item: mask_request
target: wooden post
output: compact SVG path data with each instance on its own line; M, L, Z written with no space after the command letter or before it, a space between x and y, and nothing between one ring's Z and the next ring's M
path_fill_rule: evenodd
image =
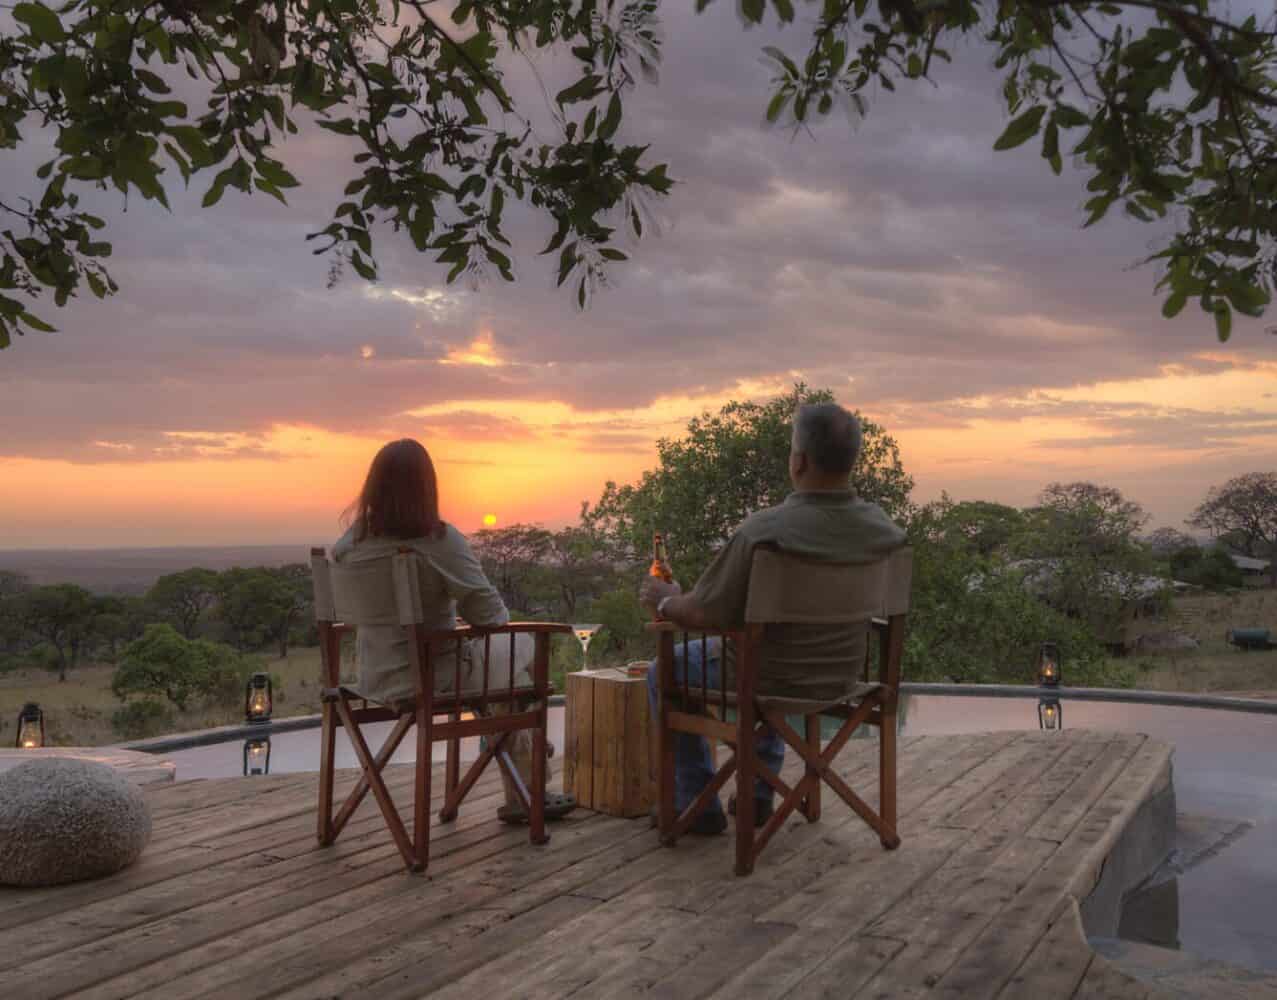
M566 680L564 787L583 807L616 816L631 817L646 815L655 799L650 774L650 720L646 678L630 676L621 668L569 673Z

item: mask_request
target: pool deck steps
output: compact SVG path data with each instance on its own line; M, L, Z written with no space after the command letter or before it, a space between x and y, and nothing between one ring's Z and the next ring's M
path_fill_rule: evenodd
M1162 995L1094 954L1084 935L1082 909L1103 880L1107 861L1170 781L1170 746L1141 734L1071 730L915 737L901 742L899 782L901 849L885 853L870 830L831 794L816 825L796 817L774 838L751 878L735 878L728 838L685 838L673 849L662 848L647 823L579 812L555 826L548 846L529 846L525 829L504 827L493 816L502 794L495 774L485 775L455 821L433 831L429 875L408 876L371 800L367 799L334 847L314 844L316 775L306 774L184 782L145 790L154 815L155 836L139 864L106 880L44 890L0 890L0 976L6 998L357 997L858 997L1144 998ZM849 784L876 805L876 742L851 743L837 766ZM409 802L411 767L390 767L387 780L401 808ZM338 784L349 789L357 772L341 772Z

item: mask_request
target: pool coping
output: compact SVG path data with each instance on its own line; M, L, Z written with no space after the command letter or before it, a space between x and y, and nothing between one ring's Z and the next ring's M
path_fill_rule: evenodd
M1122 689L1071 687L1048 688L1024 685L980 685L907 682L900 685L902 693L951 697L978 697L1038 699L1044 697L1084 701L1100 701L1160 705L1169 707L1194 708L1277 715L1277 699L1271 700L1216 696L1204 694ZM114 744L115 748L150 753L165 753L243 739L300 731L320 727L322 715L312 714L258 723L237 724ZM555 695L550 698L550 706L565 705L565 695Z

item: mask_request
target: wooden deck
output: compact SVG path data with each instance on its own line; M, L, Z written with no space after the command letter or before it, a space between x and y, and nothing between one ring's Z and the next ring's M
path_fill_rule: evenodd
M674 850L661 848L645 820L624 820L583 813L553 827L553 841L540 849L493 818L500 786L487 775L455 821L433 834L429 877L407 875L370 799L335 846L314 845L315 774L189 782L147 789L155 820L154 839L138 865L108 880L46 890L0 890L0 982L4 998L347 997L710 997L873 997L1142 998L1151 993L1092 954L1083 937L1073 896L1087 894L1112 844L1142 802L1168 779L1169 747L1139 735L1068 731L913 738L902 745L900 765L901 850L887 854L864 825L827 793L824 818L812 826L796 817L774 840L751 879L735 878L728 838L685 838ZM840 771L873 802L875 743L857 741L842 755ZM406 801L411 771L390 769L391 789Z

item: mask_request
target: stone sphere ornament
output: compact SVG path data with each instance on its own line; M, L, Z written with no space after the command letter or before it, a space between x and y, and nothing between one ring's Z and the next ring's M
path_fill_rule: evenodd
M108 765L87 760L48 758L31 760L0 774L0 884L25 887L54 885L102 877L129 866L140 856L151 835L151 817L143 792Z

